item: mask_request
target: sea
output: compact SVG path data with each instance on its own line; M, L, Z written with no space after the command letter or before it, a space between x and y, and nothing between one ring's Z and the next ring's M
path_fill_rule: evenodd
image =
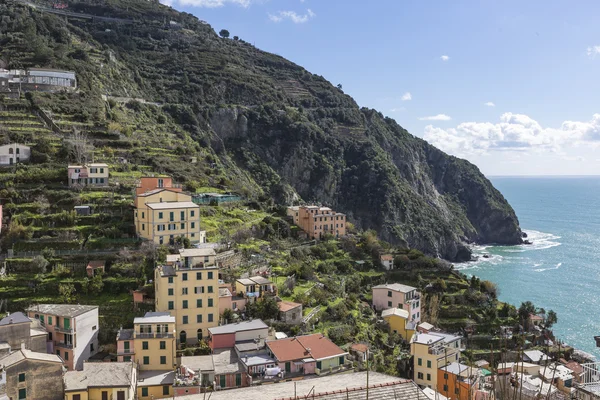
M553 330L557 338L563 342L600 359L600 348L596 347L594 336L600 335L600 177L490 177L491 181L513 207L519 219L521 227L533 244L514 246L476 246L473 254L480 256L478 261L460 264L455 267L468 275L473 275L496 283L500 291L498 299L518 306L528 300L547 311L551 309L557 313L558 321ZM482 254L487 254L490 258L483 258Z

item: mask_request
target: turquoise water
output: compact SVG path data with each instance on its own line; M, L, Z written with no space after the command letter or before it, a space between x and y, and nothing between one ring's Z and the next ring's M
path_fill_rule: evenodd
M555 335L566 343L600 358L600 349L596 348L593 337L600 334L600 177L534 178L495 177L491 179L496 188L500 190L516 211L521 227L528 235L533 245L505 247L479 247L474 250L476 254L488 253L493 257L457 266L465 272L495 282L500 290L499 298L518 306L522 301L531 300L536 306L557 311L558 321L554 328Z

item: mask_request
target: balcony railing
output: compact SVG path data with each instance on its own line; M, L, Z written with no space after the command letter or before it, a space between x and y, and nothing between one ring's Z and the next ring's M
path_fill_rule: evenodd
M58 326L54 326L54 330L57 332L66 333L70 334L74 333L74 329L71 327L68 328L63 326L64 327Z
M133 349L126 349L122 350L117 350L117 354L118 356L122 356L133 355L134 353Z
M173 338L175 337L173 333L165 332L155 333L155 338Z
M169 332L148 333L140 333L136 332L135 334L135 338L138 339L144 339L165 338L173 338L175 337L173 333Z
M70 344L63 342L56 342L56 347L64 348L69 349L73 349L73 345L72 343Z

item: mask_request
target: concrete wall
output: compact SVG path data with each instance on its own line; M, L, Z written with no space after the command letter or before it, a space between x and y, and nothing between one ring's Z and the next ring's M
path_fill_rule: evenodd
M0 326L0 340L8 342L12 350L17 350L21 348L21 342L25 343L27 349L34 350L30 348L30 322L25 322L23 323Z
M236 338L235 332L226 334L212 335L210 343L212 349L231 348L235 346Z
M73 318L71 322L76 332L76 342L73 350L74 354L74 368L80 371L83 367L83 362L87 360L98 352L98 336L99 328L98 307L88 312ZM93 350L91 349L93 344Z
M9 398L15 399L19 399L19 389L26 388L27 399L46 400L61 400L63 397L63 375L61 363L32 360L24 360L6 369L7 387L7 394ZM25 382L18 382L18 375L25 372Z
M280 313L282 322L284 322L291 325L301 324L303 320L302 310L302 306L300 306L286 312L284 312Z
M262 328L264 329L259 329L244 331L237 332L235 335L235 340L236 342L249 340L253 340L259 338L259 335L264 341L268 336L268 328Z
M147 392L148 394L147 396L143 396L143 390L141 386L137 386L137 399L153 399L172 398L174 393L172 385L158 385L156 386L146 386L148 390ZM163 394L163 386L169 388L168 394ZM191 394L193 393L188 393Z

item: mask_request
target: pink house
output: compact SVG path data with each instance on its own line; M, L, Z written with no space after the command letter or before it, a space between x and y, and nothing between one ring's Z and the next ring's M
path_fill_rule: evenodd
M416 288L410 286L397 283L386 284L375 286L373 288L373 305L376 310L380 311L391 308L400 308L408 311L411 321L416 323L420 322L421 311L420 300L420 294Z
M213 351L218 349L233 348L237 342L252 340L264 340L267 338L269 329L267 325L261 320L257 319L219 326L217 327L208 328L209 335L208 339L210 347Z

